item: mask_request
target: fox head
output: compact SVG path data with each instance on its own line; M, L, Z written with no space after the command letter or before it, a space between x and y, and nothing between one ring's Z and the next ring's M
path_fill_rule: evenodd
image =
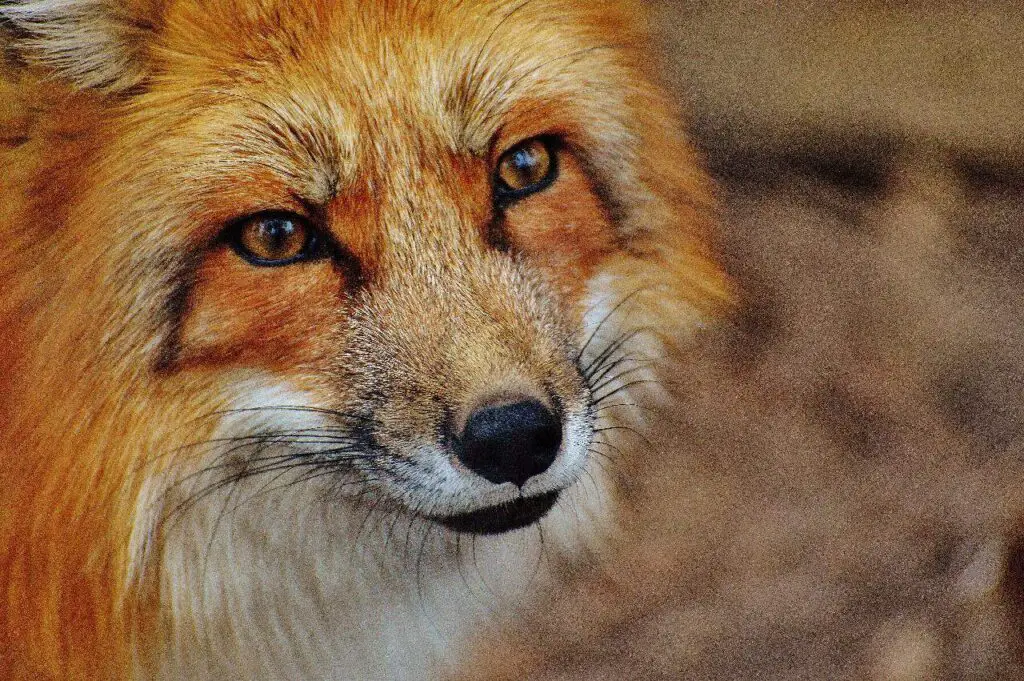
M630 393L727 298L727 287L706 245L712 210L709 188L651 71L641 3L597 0L402 2L242 0L26 0L0 4L9 61L3 73L29 131L0 150L11 173L2 180L0 342L9 371L2 384L0 466L4 638L13 672L65 678L197 664L181 651L245 638L257 619L300 626L284 612L311 604L385 597L388 550L434 565L467 535L498 550L538 527L559 542L559 517L572 516L575 529L589 531L588 496L606 495L608 460L628 455L612 434L630 414Z

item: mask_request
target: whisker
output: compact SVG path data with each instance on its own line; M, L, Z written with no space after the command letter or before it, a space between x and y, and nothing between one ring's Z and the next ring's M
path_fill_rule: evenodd
M232 474L218 478L212 482L193 491L184 499L173 507L164 516L164 522L172 521L177 516L205 499L229 486L236 486L246 480L262 475L314 467L329 467L336 471L343 464L374 460L376 455L367 453L361 449L348 447L308 452L292 452L282 455L268 456L261 454L270 444L265 443L257 446L257 456L247 461L245 467ZM178 480L165 491L165 495L191 481L227 468L234 468L237 464L229 462L212 464ZM221 455L218 460L222 459L225 455Z
M363 414L341 412L334 409L304 405L286 405L267 405L255 407L243 407L219 409L194 417L186 422L190 425L196 422L211 418L235 414L287 412L314 414L329 417L341 423L365 424L373 417Z
M638 437L647 445L652 447L655 445L646 436L635 428L623 425L610 425L595 429L595 432L622 431L628 432Z
M627 368L617 374L611 376L602 381L591 388L592 393L596 395L609 386L621 381L624 378L638 373L651 370L652 364L644 364L644 365ZM602 398L594 397L595 404L599 404L602 399L607 399L607 397L615 393L605 394ZM661 382L648 379L652 382ZM635 383L629 383L625 385L632 385Z
M608 373L629 362L653 365L654 360L646 356L641 356L636 353L626 353L616 357L611 355L608 360L599 365L590 367L588 371L584 375L589 384L593 384L603 379Z
M651 407L634 402L618 402L620 403L604 404L592 412L596 415L612 409L621 408L633 408L641 410L651 410Z
M212 463L188 475L178 478L173 485L178 488L185 483L216 471L231 468L241 468L242 464L237 461L223 461L239 451L255 446L259 447L258 451L264 451L269 444L289 444L278 440L258 439L251 442L245 442L230 448L218 455ZM331 457L337 457L344 454L356 453L360 456L366 456L362 449L349 446L306 452L291 452L279 455L250 457L244 464L250 465L254 463L260 464L290 461L295 461L314 456ZM349 457L350 460L359 457Z
M425 529L422 534L420 543L415 563L415 570L417 589L417 596L420 600L421 606L426 613L426 598L424 598L422 568L426 544L429 537L435 526L432 522L423 523ZM418 516L409 516L411 523Z
M663 385L663 381L652 379L638 379L626 383L611 390L601 395L595 395L593 398L593 405L600 405L602 401L621 392L626 392L632 387L639 385Z
M640 294L649 289L646 287L639 287L625 296L604 315L590 334L580 349L576 357L576 362L579 363L594 340L603 327L614 314L626 304ZM594 305L600 305L603 300Z
M589 379L598 371L601 369L603 364L627 343L644 333L652 333L651 327L641 327L629 331L618 336L604 348L600 354L592 360L584 374Z

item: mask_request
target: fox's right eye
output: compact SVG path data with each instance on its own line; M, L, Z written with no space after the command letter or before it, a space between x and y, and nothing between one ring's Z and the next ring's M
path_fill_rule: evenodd
M280 266L322 257L325 253L323 239L315 228L304 218L296 214L284 213L266 213L247 218L228 230L227 241L238 254L250 263L257 266Z
M550 185L557 176L557 167L555 151L551 140L543 137L526 140L504 153L500 159L496 171L496 198L503 203L511 202L540 191Z

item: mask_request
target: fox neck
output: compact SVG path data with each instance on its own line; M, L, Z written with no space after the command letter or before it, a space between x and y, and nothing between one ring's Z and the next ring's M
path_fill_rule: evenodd
M158 577L165 615L154 634L163 645L140 645L140 677L160 679L423 679L457 661L471 637L480 637L526 605L547 582L552 564L589 555L599 549L612 512L608 483L599 467L573 488L538 525L497 536L455 535L429 522L352 503L324 505L287 489L269 493L235 492L230 498L208 499L205 510L170 530L164 542Z

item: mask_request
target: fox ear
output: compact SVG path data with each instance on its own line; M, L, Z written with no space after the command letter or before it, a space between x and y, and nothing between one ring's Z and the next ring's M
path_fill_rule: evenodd
M7 25L10 45L24 61L45 65L80 88L94 88L110 92L120 92L139 84L147 75L147 55L149 42L155 34L159 23L162 0L0 0L0 29ZM0 32L0 40L5 40L4 32Z

